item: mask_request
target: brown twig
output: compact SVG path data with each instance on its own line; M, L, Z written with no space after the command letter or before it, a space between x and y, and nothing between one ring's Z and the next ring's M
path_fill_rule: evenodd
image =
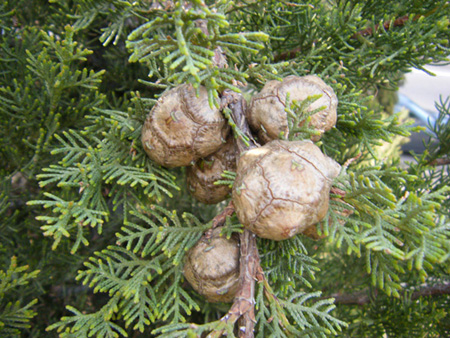
M288 51L280 53L274 57L274 61L277 62L294 58L296 55L296 54L301 52L301 48L299 46Z
M413 300L415 300L421 297L436 296L442 295L445 294L450 294L450 282L447 282L447 283L431 285L422 288L412 293L411 298Z
M383 25L384 30L388 30L392 28L393 27L399 27L403 26L407 23L406 22L410 20L410 15L405 15L403 16L398 18L393 21L391 20L386 21ZM358 32L351 37L354 39L359 37L357 36L366 36L371 35L376 31L379 29L380 25L376 24L373 29L369 27L365 29ZM423 17L426 17L434 13L438 10L438 7L436 7L431 10L425 14L419 14L415 15L411 20L416 21Z
M249 140L249 144L245 144L245 143L241 138L237 138L238 155L249 149L254 148L259 146L256 142L253 137L245 115L247 107L246 102L242 95L234 92L228 89L223 91L221 99L221 110L222 110L228 107L231 111L231 115L234 122L239 130L247 136ZM236 156L237 160L239 160L239 156Z
M214 217L212 221L212 227L207 231L206 231L204 236L208 239L211 238L212 232L214 228L220 227L224 225L227 217L232 216L235 210L235 209L233 204L231 200L227 206L226 206L222 212Z
M343 190L339 188L333 186L330 190L330 193L336 195L340 196L342 198L346 196L346 191Z
M329 297L331 297L335 299L334 303L336 304L351 305L362 305L368 304L371 298L368 289L364 289L364 290L349 294L333 294ZM374 297L376 297L377 293L376 289L375 292ZM328 297L322 297L325 298L330 298Z
M429 162L428 164L432 166L437 166L450 164L450 158L439 158Z
M234 324L239 320L239 337L244 338L250 338L254 337L255 314L254 309L255 301L254 297L255 291L255 282L257 279L257 273L262 271L256 241L256 236L248 230L245 230L240 236L240 288L236 295L233 303L227 314L219 320L226 328ZM234 121L241 131L251 137L249 126L245 118L245 111L246 107L244 98L240 95L226 89L222 94L221 103L221 110L227 107L231 110ZM234 207L231 202L223 212L214 218L213 227L225 221L227 215L234 212ZM242 140L238 140L238 154L256 145L252 143L248 146L243 143ZM209 337L219 337L224 334L225 328L210 332Z
M368 288L363 290L349 294L333 294L329 297L333 297L335 300L335 304L354 305L358 305L362 306L370 302L371 298L376 298L379 294L375 291L372 297L370 296ZM410 296L411 300L416 300L421 297L429 297L442 295L446 294L450 294L450 282L446 282L442 284L426 285L417 290L412 292ZM409 290L402 290L401 293L405 293Z
M347 167L355 161L359 159L362 155L362 153L357 154L355 157L354 157L347 160L343 165L343 167L347 168Z
M256 236L248 230L244 230L244 233L240 235L241 245L240 250L241 254L240 263L240 283L241 287L236 297L233 305L228 312L232 318L234 317L238 318L242 316L242 328L246 328L244 330L240 329L240 337L253 337L253 331L255 320L254 306L255 302L254 296L255 292L255 287L256 273L260 263L256 242Z
M387 31L393 27L399 27L404 26L409 19L409 15L405 15L393 21L389 20L382 24L383 28ZM381 25L377 24L373 27L375 28L369 27L355 33L351 38L356 39L360 36L366 36L373 35L373 33L379 29L380 26ZM421 15L416 15L413 19L413 20L417 20L420 16Z
M244 230L240 237L240 288L228 313L219 320L226 325L233 325L240 319L241 326L239 332L240 338L250 338L254 336L253 332L255 321L254 306L255 302L254 297L256 275L260 268L260 264L255 235L248 230ZM224 333L223 329L209 333L208 337L213 338L221 337Z

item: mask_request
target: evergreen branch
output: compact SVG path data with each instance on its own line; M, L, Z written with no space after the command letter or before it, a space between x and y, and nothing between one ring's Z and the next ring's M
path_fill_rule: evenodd
M378 170L375 178L371 168L364 168L365 174L357 177L351 172L348 177L352 181L343 185L336 185L342 193L338 195L344 204L340 207L341 211L333 209L340 204L331 203L333 214L337 215L348 207L354 208L353 217L346 221L348 225L353 226L353 230L347 227L338 227L331 230L333 237L337 234L339 246L344 238L349 247L348 252L355 252L360 255L359 245L364 245L368 250L366 254L366 267L372 278L372 283L383 289L389 294L399 295L397 290L400 289L398 272L404 273L404 269L399 265L398 260L406 260L411 267L413 262L422 275L426 276L426 269L431 268L432 262L445 260L450 250L448 235L448 225L444 223L436 228L435 221L437 216L435 210L439 205L439 201L443 199L447 190L445 189L436 192L410 193L405 197L397 200L392 190L383 181L390 177L396 177L405 183L412 178L408 175L391 169L382 171ZM345 169L335 182L342 182L341 178L347 175ZM327 219L325 223L327 232L329 225Z
M8 18L12 17L15 11L14 9L8 10L8 3L3 3L0 7L0 27L5 30L10 30L10 27L7 25L5 24L7 23L5 19Z
M111 163L113 164L103 167L104 173L104 177L105 183L109 183L113 181L120 185L129 185L131 188L139 184L143 187L146 187L149 183L147 181L156 180L155 174L145 172L145 169L141 168L137 168L130 166L123 166L117 163Z
M124 33L131 20L141 16L141 13L146 9L140 2L136 1L110 0L99 0L97 1L85 0L83 1L77 1L77 13L69 15L69 18L76 20L73 26L76 31L85 29L93 23L99 21L99 17L101 18L106 16L109 23L107 27L100 28L102 33L99 38L99 39L105 47L113 40L113 45L116 45Z
M144 211L148 216L138 212L132 212L130 213L146 223L147 227L130 222L126 223L122 230L125 234L117 234L119 245L126 244L126 249L135 253L140 252L141 257L158 254L161 250L168 258L172 257L174 264L178 264L181 260L185 251L186 251L198 241L204 231L210 228L210 224L202 225L197 218L190 214L184 213L182 216L184 224L182 224L176 212L170 213L162 207L154 205Z
M282 306L287 309L299 326L303 329L312 329L316 330L306 335L311 337L320 336L325 336L324 333L336 335L342 328L347 326L346 323L333 317L328 313L335 307L333 304L333 299L320 300L311 306L306 306L305 302L311 298L320 296L320 292L310 294L298 293L292 296L286 301L281 301ZM320 320L323 324L319 323Z
M141 128L141 121L137 121L136 118L132 118L130 112L125 112L118 110L105 109L101 109L95 108L94 111L97 114L93 115L87 115L86 118L91 120L96 123L102 125L106 129L111 127L115 127L115 129L120 130L120 135L124 138L130 137L136 130ZM135 97L132 102L136 105L140 105L139 98ZM142 106L137 109L141 110L146 109Z
M51 208L54 213L61 212L61 217L51 216L38 216L36 219L44 221L49 225L42 226L45 236L53 236L55 240L52 247L55 250L62 238L70 236L70 231L75 228L77 224L88 225L92 227L99 226L100 228L109 214L107 212L89 208L84 204L77 203L73 201L66 201L50 193L44 193L45 196L49 198L49 200L38 200L26 202L29 205L43 205L44 208Z
M450 95L444 99L442 96L439 101L435 104L439 114L433 126L429 126L432 131L432 137L438 140L438 143L433 143L430 141L428 145L428 153L425 154L427 158L426 165L446 165L449 161L449 146L450 134L448 130L448 126L450 125Z
M249 78L255 78L259 83L264 83L268 80L277 80L281 81L280 73L282 73L284 68L285 68L290 64L287 62L270 63L267 57L263 56L259 64L254 63L250 64L248 68L246 69L246 73Z
M238 50L255 53L264 48L263 42L268 41L268 36L260 32L245 32L233 33L229 31L229 23L225 15L211 11L203 1L190 1L184 6L177 2L173 9L168 11L165 18L156 18L135 29L128 37L127 48L132 51L130 62L145 62L151 69L151 73L155 72L159 66L155 67L155 61L161 61L167 65L170 72L166 78L170 82L181 83L188 81L197 85L204 84L208 91L210 105L219 105L218 93L227 88L238 92L235 82L244 80L248 75L236 69L228 68L223 56ZM166 31L164 35L161 34L162 30Z
M17 266L17 258L12 255L10 265L6 270L7 271L0 270L0 334L4 336L11 336L20 335L22 329L31 328L30 320L36 316L36 312L30 308L37 304L37 299L33 300L26 305L22 305L22 302L18 300L14 302L5 302L14 292L16 288L29 284L30 281L36 279L40 271L36 270L29 273L25 272L29 267L28 265L22 266Z
M139 288L138 302L136 302L131 298L127 300L123 300L120 305L121 308L124 314L125 326L126 327L130 326L133 322L137 323L133 326L133 330L138 330L143 333L145 328L146 327L156 320L153 310L156 306L155 300L157 296L152 292L155 291L151 288Z
M51 154L54 155L62 153L65 155L61 162L65 166L70 166L82 157L86 156L90 152L92 151L92 147L90 145L80 134L73 130L68 131L70 132L63 132L63 134L67 140L67 141L57 134L55 136L62 146L52 151Z
M92 257L85 265L87 269L79 272L77 279L82 280L83 284L94 288L94 292L108 292L111 298L109 302L97 312L83 316L75 309L67 308L76 314L71 317L63 317L61 321L50 326L47 330L52 330L56 328L60 331L69 325L73 325L71 332L81 335L86 334L96 334L102 337L116 337L115 330L124 335L123 330L116 324L110 321L114 313L123 318L128 326L135 322L134 328L143 331L145 326L155 321L157 316L156 307L157 301L155 288L150 284L156 275L167 272L167 268L162 267L160 263L163 257L156 257L150 261L140 259L135 255L123 248L111 245L108 249L95 253L98 258Z
M281 243L270 241L262 240L261 251L261 265L264 270L267 277L280 293L285 296L293 292L299 285L303 284L308 287L312 287L310 283L305 277L305 275L313 280L315 280L314 273L319 270L317 266L317 261L309 256L306 248L302 241L302 236L296 236Z
M328 314L334 308L332 299L322 300L318 306L307 306L302 303L313 297L318 297L320 292L306 294L297 292L292 295L286 300L280 300L276 296L264 275L261 273L258 278L260 286L259 294L257 298L258 310L259 310L257 315L260 335L266 328L278 336L283 337L304 336L311 337L324 336L324 333L328 334L332 333L337 334L336 330L340 330L348 325ZM268 309L262 300L262 290L264 290L264 294L269 302L269 307ZM288 315L296 323L295 327L289 322ZM323 321L327 329L323 328L319 321ZM318 308L326 306L324 310ZM297 326L302 329L298 330Z
M281 337L291 337L301 334L289 321L279 299L276 297L274 292L264 275L261 273L258 280L258 294L256 306L258 310L257 315L259 326L260 335L267 329L273 332L272 333ZM266 305L264 301L264 297L268 300L269 306Z
M382 26L384 31L388 31L393 28L398 27L402 27L410 20L416 21L423 17L429 16L434 13L438 9L436 7L425 15L418 14L414 16L409 15L405 15L398 18L394 20L388 20L380 24L376 24L372 27L368 27L359 31L350 37L351 39L358 40L366 36L370 36L379 31ZM288 60L294 58L298 53L302 52L302 47L296 47L292 49L278 54L274 58L275 61Z
M48 168L43 169L44 174L37 175L37 177L40 181L38 186L43 187L51 183L57 183L57 187L66 187L64 186L73 187L80 187L80 182L82 182L82 173L79 167L66 167L56 165L52 165Z
M231 171L226 170L220 175L225 179L223 180L218 180L214 182L214 185L228 185L231 189L233 185L236 177L236 173Z
M139 17L144 8L139 8L140 3L135 1L131 2L127 1L114 1L113 4L115 9L114 11L108 10L108 14L109 22L108 26L102 29L102 33L99 39L105 47L112 41L114 46L117 44L124 33L124 31L127 27L127 22L136 17Z
M91 314L84 314L71 306L67 306L67 309L75 315L68 317L69 316L62 317L60 322L53 324L46 329L46 331L57 330L62 338L89 337L94 336L104 338L118 338L120 333L123 337L128 337L127 332L122 327L110 321L112 317L118 310L119 296L117 295L109 300L99 311ZM73 328L69 329L68 326L73 324Z
M94 21L97 16L102 10L107 8L110 4L109 0L94 1L90 0L80 1L77 5L77 9L80 14L77 14L68 16L73 19L77 19L73 27L77 30L83 29L87 27Z
M410 269L413 265L417 270L421 271L423 275L426 275L424 268L431 270L434 264L443 262L450 257L450 223L441 218L436 224L429 228L426 227L415 236L406 233L405 243L409 251L406 255Z
M258 253L256 243L256 238L249 230L245 230L240 236L240 250L241 254L240 263L240 281L241 286L236 296L233 304L225 316L219 320L201 325L185 324L170 324L157 329L152 332L155 334L162 334L168 336L174 336L184 334L190 331L201 333L202 332L210 332L209 337L219 337L226 333L233 336L233 329L235 324L245 313L249 314L248 320L254 321L254 294L255 280L258 273L259 261ZM244 330L242 337L250 337L253 333L253 329L249 330ZM248 321L243 326L251 325Z
M0 334L5 337L20 335L22 329L26 329L31 327L30 320L35 317L37 313L30 308L35 305L39 301L36 299L26 304L28 305L23 306L19 300L14 303L10 302L6 304L2 310L0 317Z
M103 222L108 220L110 210L106 203L106 189L110 190L110 194L115 193L113 200L114 209L123 204L125 220L128 216L127 210L134 209L137 202L141 203L143 198L156 198L161 201L163 194L172 196L172 189L180 190L175 181L175 177L163 168L156 168L147 157L141 153L135 154L129 150L134 150L134 139L140 135L140 129L135 119L130 117L130 113L114 110L96 109L97 115L87 117L94 123L84 132L79 132L72 130L63 133L63 137L55 135L61 146L53 150L52 154L56 155L60 154L64 155L58 166L54 165L46 169L39 176L41 188L55 182L58 187L68 187L79 191L69 195L73 201L65 201L56 195L48 196L58 202L42 201L32 201L28 205L42 205L46 208L52 208L52 214L60 212L61 216L38 216L39 220L45 221L49 224L42 228L47 236L53 236L55 240L53 247L57 247L63 237L70 237L72 232L76 231L76 238L71 252L76 251L81 243L88 245L87 241L80 226L98 226L101 233ZM141 105L140 100L136 99L134 104ZM121 188L127 186L135 190ZM97 137L100 133L104 138Z
M46 89L54 107L56 105L63 91L68 89L72 89L78 87L89 89L97 89L104 71L94 72L92 69L89 73L85 67L83 70L74 70L69 67L72 63L85 61L87 55L92 54L92 51L86 49L82 50L75 48L76 44L72 41L73 31L70 26L66 26L66 39L61 43L55 40L54 36L51 36L46 33L42 33L44 40L44 44L47 44L50 49L44 48L37 57L28 52L28 64L27 68L41 79L45 80ZM61 63L56 63L47 53L53 52Z
M280 318L280 313L281 312L277 311L279 303L272 301L270 307L266 306L266 302L265 297L267 289L264 287L263 283L257 283L257 293L255 299L256 318L255 316L257 332L258 332L256 337L261 338L268 336L269 334L280 337L288 337L288 333L283 329L287 325L286 321L282 327L283 320L288 320L284 317Z
M28 284L30 280L36 278L40 271L36 270L30 273L23 272L29 269L29 265L21 266L17 266L17 258L14 256L12 256L10 266L6 271L0 270L0 300L4 298L11 290L19 286L22 286Z
M184 277L182 270L179 266L173 266L170 262L167 266L172 265L166 272L165 277L160 279L154 288L161 292L162 296L159 300L160 304L159 308L156 314L158 319L161 319L165 321L169 321L172 323L181 323L186 322L185 313L189 315L192 309L199 311L200 309L199 305L188 295L188 293L181 288L181 283ZM168 287L163 283L167 283L168 281L170 285Z
M87 56L93 53L93 52L87 49L82 49L79 47L77 47L77 42L73 39L75 31L73 27L67 24L64 28L64 39L60 40L57 40L54 34L50 34L41 30L41 35L43 39L43 44L49 47L52 52L57 56L59 60L63 65L67 65L75 61L79 62L87 60Z
M210 230L205 234L206 238L210 238L212 233L213 228L221 227L223 226L228 218L232 216L235 211L235 209L232 201L230 201L228 205L224 208L222 212L215 216L213 220L212 221L212 226Z
M179 286L183 278L182 271L176 261L176 256L169 260L163 255L159 255L149 260L140 259L133 253L126 249L111 245L107 250L95 253L98 258L92 257L85 265L87 269L79 272L77 279L82 280L84 285L95 286L94 292L108 292L112 298L109 303L96 313L82 316L73 309L70 310L77 316L61 318L61 322L49 326L48 331L59 327L58 331L70 324L74 325L71 331L80 334L87 332L85 326L96 329L89 334L97 333L101 336L109 336L104 332L111 334L111 329L120 330L117 325L109 321L114 311L125 314L126 327L135 322L134 328L143 331L145 326L159 319L166 320L170 317L172 322L185 321L183 311L190 315L192 307L199 311L197 303ZM158 275L164 276L153 287L153 278ZM155 297L157 292L164 292L159 300ZM99 319L108 321L100 325ZM169 285L164 282L170 278ZM187 250L179 250L183 253Z
M146 293L139 290L142 288L152 288L147 285L147 281L151 281L153 275L162 273L162 270L159 259L154 259L150 261L138 259L134 254L122 248L111 245L108 249L95 253L98 258L91 257L89 261L84 264L88 270L78 271L77 280L82 280L83 285L89 285L89 287L94 287L94 292L107 292L112 296L117 293L126 300L132 298L135 303L141 302L140 295ZM151 299L151 304L156 304L156 299ZM153 294L152 290L149 294Z
M306 99L300 102L294 102L290 103L288 96L286 99L285 108L287 116L289 132L288 138L290 141L295 140L309 139L315 135L321 135L321 133L310 127L311 116L317 113L326 108L327 107L320 107L310 111L308 111L308 107L312 105L315 101L319 99L322 95L314 95L306 97ZM286 137L286 135L280 135L280 137Z
M389 296L392 295L398 298L399 296L398 290L401 290L400 279L396 271L404 273L405 272L396 259L389 255L389 252L369 251L366 254L366 267L367 271L371 276L371 281L373 286L377 286L385 291Z
M404 252L395 246L399 241L391 232L395 231L395 226L386 222L382 222L381 217L375 217L375 222L370 229L368 229L361 233L360 238L360 242L365 245L367 249L375 251L383 251L388 253L398 259L403 260L405 255Z

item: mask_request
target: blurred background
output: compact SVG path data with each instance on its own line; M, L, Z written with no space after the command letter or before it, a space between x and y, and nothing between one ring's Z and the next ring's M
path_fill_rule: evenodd
M438 100L441 94L444 98L450 95L450 65L430 65L425 68L430 72L435 74L437 76L431 76L423 71L414 69L412 72L406 74L405 82L403 86L400 88L399 93L404 95L412 100L424 109L431 112L435 112L436 111L434 102Z
M413 69L412 72L406 74L404 84L399 88L398 102L395 107L396 112L406 108L409 112L409 116L415 120L415 124L429 128L429 124L433 125L438 113L435 105L440 99L445 100L450 96L450 65L427 65L426 70L436 75L433 76L424 71ZM411 152L420 153L424 151L423 141L429 139L427 132L421 132L412 135L409 142L402 146L403 156L407 157Z

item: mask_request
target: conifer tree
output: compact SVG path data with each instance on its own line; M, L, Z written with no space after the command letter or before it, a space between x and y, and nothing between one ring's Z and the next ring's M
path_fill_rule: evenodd
M306 2L277 0L248 1L48 0L13 0L0 3L0 262L0 336L121 337L133 336L184 337L317 337L334 336L363 337L450 336L450 200L449 196L450 98L436 98L439 116L423 153L414 155L412 161L402 165L398 145L420 129L392 111L392 101L405 73L432 63L448 63L450 28L448 1L391 1L317 0ZM261 169L272 198L288 202L282 180L299 174L305 165L315 167L296 203L305 205L312 220L319 213L317 205L328 206L318 222L287 239L274 238L272 230L256 238L244 223L237 199L245 188L250 196L258 189L242 185L242 158L271 147L292 154L291 144L307 144L306 164L294 162L287 172L282 158ZM233 193L220 203L204 204L192 195L192 170L213 167L212 152L197 156L199 143L211 148L212 140L203 138L220 119L224 129L209 133L219 139L227 131L238 167L220 170L211 187L232 188ZM263 116L257 128L249 118L251 103L263 91L311 75L324 91L299 99L288 89L281 113L286 128L261 148L275 122ZM163 101L190 110L181 122L198 128L187 150L143 136L150 122L149 113L161 108ZM206 293L216 281L210 276L226 268L208 266L215 248L226 244L239 257L232 285ZM337 100L337 122L320 129L314 119L326 110L321 100L333 91ZM277 214L274 206L268 227L301 217L296 210ZM165 164L146 155L155 145L152 141L162 143L162 157L174 156ZM209 125L196 115L198 109L218 114ZM164 125L174 125L180 117L169 112ZM206 276L194 270L194 282L187 269L206 266ZM321 168L335 165L336 173L327 176ZM315 190L312 182L325 182L325 192ZM186 157L188 162L176 168L171 164ZM310 203L309 194L322 196Z

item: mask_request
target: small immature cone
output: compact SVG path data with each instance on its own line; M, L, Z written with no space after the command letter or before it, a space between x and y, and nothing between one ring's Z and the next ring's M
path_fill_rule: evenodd
M187 254L184 269L184 276L194 289L200 294L206 297L209 302L231 302L239 288L239 242L237 238L232 236L229 240L224 236L220 236L221 228L215 228L209 240L203 237Z
M337 105L338 101L333 89L318 77L314 75L302 76L304 77L292 76L285 77L282 82L274 80L266 83L261 92L254 96L251 101L247 114L248 121L252 129L256 131L261 142L265 143L280 138L280 134L286 136L289 134L287 115L285 111L287 94L290 94L290 102L294 101L302 101L313 95L321 94L322 96L308 107L309 112L325 105L326 108L316 113L311 116L311 126L320 132L320 135L313 136L312 141L318 141L323 133L329 130L336 124L337 116Z
M223 179L221 175L225 170L234 171L236 170L236 145L233 137L231 135L225 144L216 152L203 159L198 160L193 166L187 168L187 183L190 193L199 201L206 204L216 204L226 199L231 194L231 188L226 185L215 185L214 182Z
M223 144L229 131L229 127L226 121L218 109L209 107L206 87L201 86L199 90L199 97L196 96L197 92L190 84L175 87L164 94L158 101L148 115L142 130L141 138L144 149L150 158L164 167L173 167L186 166L201 158L216 152Z
M237 174L233 188L232 199L240 222L248 229L260 237L275 240L282 240L290 238L299 233L311 234L311 227L323 219L327 213L329 202L329 194L333 178L337 177L340 171L340 165L322 153L319 148L310 141L286 141L276 140L270 142L262 147L249 150L241 156L237 169Z

